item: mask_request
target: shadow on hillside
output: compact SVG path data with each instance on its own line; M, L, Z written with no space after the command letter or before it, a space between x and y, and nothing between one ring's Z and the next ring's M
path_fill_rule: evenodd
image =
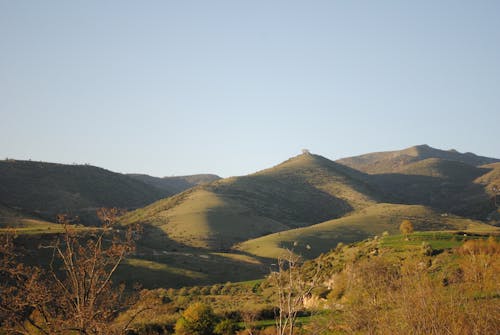
M143 224L144 231L137 243L136 253L132 256L122 265L117 273L117 279L132 284L138 281L144 288L171 287L176 288L185 286L204 285L210 285L216 283L233 282L257 279L261 278L268 273L268 260L254 257L255 263L239 259L237 255L246 256L245 254L238 252L223 253L218 251L192 247L173 241L161 228L148 224Z
M485 170L477 175L472 175L467 178L445 178L416 175L396 174L380 174L371 176L372 181L382 192L385 202L393 203L426 205L446 213L450 213L462 216L484 219L494 208L490 201L489 196L482 185L474 183L474 179L488 171L488 169L480 169Z
M262 175L253 175L236 178L230 185L220 184L210 186L211 191L228 198L238 201L258 215L289 224L291 228L317 223L330 219L339 217L353 210L353 208L347 201L331 195L311 185L304 177L293 175L272 176Z

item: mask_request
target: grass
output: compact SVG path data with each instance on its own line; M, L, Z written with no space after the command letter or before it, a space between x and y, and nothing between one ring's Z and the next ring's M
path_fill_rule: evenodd
M400 172L405 169L408 165L430 158L436 158L444 160L460 162L473 166L478 166L498 161L498 159L484 157L450 151L446 151L433 148L426 145L418 145L403 150L372 153L359 156L340 159L338 162L362 171L375 174ZM427 166L423 171L421 166L417 166L409 169L419 173L425 173L425 175L432 175L435 171L427 169Z
M382 238L380 242L380 247L387 247L397 249L404 249L420 247L423 242L429 243L433 249L451 249L460 246L465 240L473 239L484 238L484 235L473 235L461 232L455 232L437 231L435 232L416 232L409 235L407 241L403 235L386 236Z
M452 216L443 216L424 206L410 205L378 204L339 219L327 221L316 225L273 234L241 243L237 248L247 253L261 257L276 258L284 252L287 247L309 259L313 258L336 247L339 242L348 243L362 240L375 235L381 235L385 230L394 235L399 232L399 225L403 219L409 219L414 225L416 230L462 230L472 232L499 232L499 228L484 224L478 221Z
M171 239L179 243L193 247L200 247L215 250L227 249L239 242L276 232L310 225L343 215L357 208L363 208L376 202L370 188L361 180L358 172L330 161L320 156L307 154L295 157L275 167L247 176L223 179L207 185L200 186L173 197L161 200L146 207L130 213L122 219L124 223L145 222L160 228Z
M260 329L268 327L271 327L276 325L276 321L273 319L267 319L265 320L260 320L256 321L252 324L255 328ZM308 324L311 320L311 316L300 316L296 318L296 322L295 325L300 326ZM239 328L243 329L245 328L245 324L244 322L240 322L236 324Z
M40 217L46 220L53 220L57 214L66 213L74 216L78 215L83 223L96 223L96 208L103 207L138 208L161 198L166 195L163 191L127 176L89 165L69 165L30 161L12 160L1 160L0 165L0 201L6 206L19 209L22 213L35 213Z

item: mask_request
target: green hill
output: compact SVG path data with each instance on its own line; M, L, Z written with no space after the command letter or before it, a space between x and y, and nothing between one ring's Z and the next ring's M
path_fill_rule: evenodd
M161 200L149 206L130 213L122 221L126 223L145 222L160 228L173 240L190 246L220 249L227 249L235 243L274 232L310 225L341 216L354 210L366 207L377 202L376 190L364 181L363 174L317 155L302 154L272 168L247 176L224 179L205 185L200 186L173 197Z
M385 202L407 204L416 204L429 206L437 210L471 218L484 219L494 208L487 190L487 185L477 181L484 180L483 176L488 175L492 169L485 167L477 167L456 161L452 161L436 158L431 158L409 164L399 169L398 173L370 174L370 182L383 192Z
M387 204L382 203L358 211L347 216L306 227L276 233L240 243L237 248L238 250L254 256L276 258L287 248L292 249L296 252L308 258L313 258L336 247L339 242L348 243L358 241L381 234L386 231L392 234L398 233L400 224L403 219L408 219L413 223L415 230L422 231L458 230L465 231L500 231L500 229L480 222L446 214L440 214L424 206Z
M398 173L405 169L406 166L413 163L431 158L436 158L463 163L474 166L479 166L499 162L500 160L493 158L478 156L472 153L460 153L453 149L447 151L433 148L427 145L419 145L402 150L371 153L358 156L345 158L337 160L338 163L342 164L361 171L372 174L389 173Z
M100 207L117 207L129 209L137 208L153 202L167 195L164 191L124 175L88 165L69 165L29 161L5 160L0 162L0 201L5 205L18 211L39 217L45 220L53 221L58 213L68 213L72 215L78 215L83 223L95 223L95 210Z
M486 173L488 170L458 161L447 160L440 158L428 158L426 159L409 164L398 169L398 173L409 175L417 175L441 178L451 180L464 181L469 182Z
M221 179L219 176L211 174L200 174L183 176L163 177L162 178L149 176L144 174L128 174L128 176L141 181L145 183L156 187L163 190L170 196L184 191L195 186L203 184L208 183Z
M397 151L373 153L339 160L336 162L369 173L367 182L380 191L383 196L383 201L389 203L416 204L429 206L440 211L448 212L462 216L484 219L490 216L495 207L491 201L491 182L485 180L495 179L494 167L498 159L478 156L471 153L462 154L454 150L446 151L432 148L426 145L421 145Z

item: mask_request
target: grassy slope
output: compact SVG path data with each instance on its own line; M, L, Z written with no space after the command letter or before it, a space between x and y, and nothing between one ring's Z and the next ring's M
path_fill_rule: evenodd
M130 209L140 207L159 199L165 195L163 191L126 176L99 168L85 165L70 165L25 161L0 161L0 201L11 208L27 213L32 213L47 220L53 220L58 213L68 213L81 216L82 222L95 221L95 210L99 207L118 207Z
M423 206L411 205L378 204L344 217L311 226L268 235L260 238L244 242L239 245L238 249L249 254L264 257L278 257L287 248L292 248L296 252L308 258L312 258L335 247L339 242L348 243L358 241L374 235L378 235L385 231L392 233L398 232L400 222L404 219L412 220L416 230L491 230L496 230L497 228L472 220L451 216L442 216Z
M142 174L128 174L128 176L141 181L147 184L154 186L163 190L169 195L173 195L184 191L195 186L203 184L212 182L216 180L220 179L220 177L216 175L210 174L202 174L182 176L166 177L160 178Z
M0 204L0 233L3 231L10 231L14 230L17 232L27 233L42 232L47 232L62 231L61 225L56 224L49 222L43 220L20 212Z
M460 153L454 150L446 151L433 148L426 145L420 145L397 151L379 152L341 159L336 162L367 173L375 174L384 173L396 173L401 171L406 165L430 158L437 158L459 162L474 166L478 166L498 162L500 161L499 159L484 157L469 153Z
M325 280L312 294L322 294L322 298L337 285L335 274L352 270L352 266L346 267L347 263L356 265L369 257L373 257L373 251L378 249L378 254L387 261L397 264L403 259L420 259L422 254L421 247L424 240L437 252L426 260L432 259L433 266L431 270L435 277L445 277L451 269L457 269L457 257L451 249L462 245L465 240L484 238L486 236L465 236L452 231L443 232L415 232L408 242L402 235L390 235L376 240L370 239L351 244L324 254L320 257L305 264L304 270L316 268L313 264L318 263L322 265L321 277ZM135 321L137 325L173 326L183 310L192 303L200 301L211 306L218 315L227 315L255 310L270 309L273 305L273 296L274 290L265 279L257 281L237 283L227 283L215 291L201 287L169 291L162 289L150 291L141 300L136 307L148 306L152 311L146 315L140 315ZM345 304L346 300L337 300L334 295L326 297L331 301L323 300L322 312L300 318L301 323L306 324L327 317L331 323L333 316L336 322L344 321L338 314L333 315L326 312L331 308L338 308L341 304ZM255 320L254 327L259 328L274 325L274 320L267 314ZM492 295L491 299L498 299L498 295ZM126 312L124 316L132 314L132 310ZM314 332L305 330L307 334ZM243 328L243 322L238 325ZM339 286L343 283L340 279Z
M375 191L362 181L362 174L316 155L305 154L293 158L275 167L248 176L225 179L189 190L179 195L159 201L149 206L130 213L123 219L123 223L145 222L160 228L171 240L194 247L202 247L224 249L231 247L234 243L270 233L321 222L331 218L339 217L353 210L362 208L374 204L376 200Z
M385 202L409 204L417 204L429 206L441 211L450 212L462 216L472 217L484 219L494 208L490 201L491 195L488 191L487 175L493 178L494 174L490 165L478 167L470 165L457 161L452 161L440 158L427 158L398 167L394 173L370 174L370 182L383 191Z

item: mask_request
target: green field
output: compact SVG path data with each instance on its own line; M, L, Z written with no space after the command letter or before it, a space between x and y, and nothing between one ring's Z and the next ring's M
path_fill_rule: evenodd
M350 243L377 235L380 236L385 231L391 234L399 233L399 225L403 219L410 219L417 230L460 230L474 232L481 232L500 231L500 228L491 226L477 221L448 215L443 216L424 206L410 205L378 204L336 220L332 220L308 227L277 233L244 242L238 245L238 250L261 257L271 257L275 258L282 254L286 247L307 258L313 258L336 247L339 242Z

